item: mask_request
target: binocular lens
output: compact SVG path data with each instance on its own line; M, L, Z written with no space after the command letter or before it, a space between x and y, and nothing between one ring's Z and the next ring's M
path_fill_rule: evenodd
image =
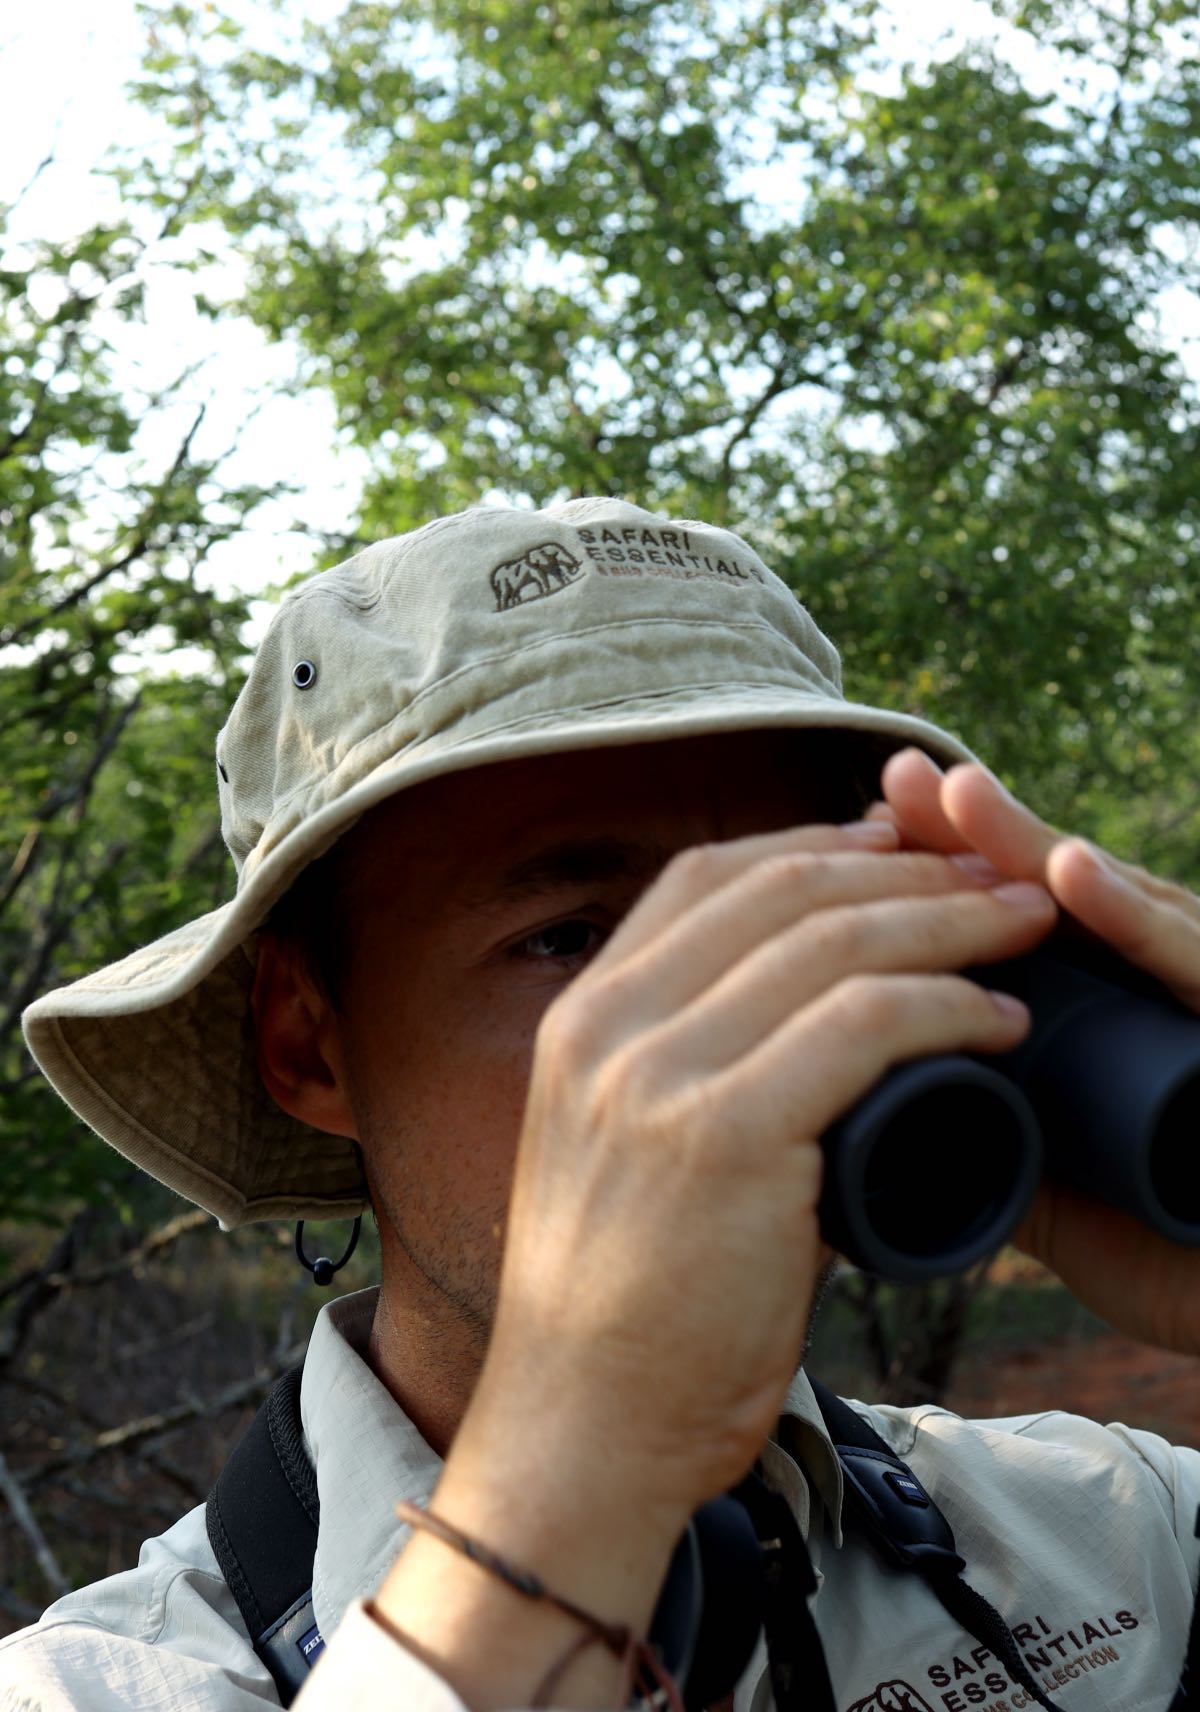
M916 1282L964 1270L1001 1245L1031 1204L1043 1162L1040 1137L1032 1111L1021 1092L995 1069L963 1056L945 1055L896 1066L824 1135L825 1177L819 1215L824 1236L832 1246L862 1269L899 1281Z
M1200 1077L1196 1077L1179 1089L1162 1111L1150 1145L1148 1167L1152 1189L1167 1214L1184 1224L1200 1227L1200 1159L1197 1155L1200 1138Z
M863 1199L866 1218L880 1243L892 1251L918 1259L944 1255L950 1231L959 1250L971 1250L982 1239L982 1253L1013 1220L1014 1186L1025 1178L1027 1134L1005 1102L952 1086L924 1091L894 1116L876 1139L864 1172Z

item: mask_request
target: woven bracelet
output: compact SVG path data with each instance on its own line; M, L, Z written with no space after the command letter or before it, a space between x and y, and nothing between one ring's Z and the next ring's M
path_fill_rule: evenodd
M648 1642L639 1639L628 1625L609 1623L547 1587L538 1575L517 1565L429 1510L403 1500L396 1507L396 1516L413 1528L426 1531L526 1599L548 1604L582 1625L584 1632L550 1668L531 1697L530 1707L543 1706L569 1665L590 1645L600 1641L624 1667L620 1704L627 1705L634 1691L642 1701L668 1705L672 1712L685 1712L677 1686ZM396 1639L399 1634L384 1623Z

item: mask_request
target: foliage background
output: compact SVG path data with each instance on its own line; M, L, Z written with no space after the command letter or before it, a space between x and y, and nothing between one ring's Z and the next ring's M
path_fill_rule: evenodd
M108 1428L79 1409L90 1290L145 1273L186 1321L187 1281L156 1270L202 1236L160 1196L74 1123L23 1056L17 1018L28 999L213 905L229 883L212 793L213 739L245 665L250 588L210 578L214 550L247 537L268 501L304 506L286 443L268 481L242 479L235 447L204 455L189 373L149 389L131 383L120 352L145 315L151 273L165 269L213 324L246 317L291 356L290 391L323 393L366 474L352 512L314 539L313 564L482 498L537 505L581 493L613 493L743 530L841 644L853 693L918 711L959 731L1037 808L1143 862L1200 882L1196 651L1197 389L1179 327L1196 310L1200 41L1191 8L1174 0L993 0L993 37L900 64L878 0L412 0L401 8L361 1L312 16L290 0L144 6L146 54L137 97L159 121L158 142L114 159L124 215L61 243L10 242L0 215L0 1059L0 1202L8 1238L0 1369L15 1393L5 1490L14 1516L25 1485L61 1528L71 1511L40 1438L41 1407L61 1410L64 1444L81 1451ZM200 1467L296 1343L290 1293L275 1279L269 1339L245 1304L224 1319L220 1361L165 1359L146 1364L140 1420L183 1405L217 1427ZM896 1395L929 1394L947 1383L966 1301L962 1292L896 1309L864 1299L867 1362ZM30 1509L15 1567L0 1574L14 1612L54 1585ZM137 1532L139 1476L126 1476L126 1521ZM48 1340L72 1370L45 1378ZM57 1578L96 1573L87 1551ZM105 1407L130 1408L127 1388L107 1387Z

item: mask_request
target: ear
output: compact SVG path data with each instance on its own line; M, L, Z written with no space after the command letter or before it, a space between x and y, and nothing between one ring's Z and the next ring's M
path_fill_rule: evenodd
M314 981L296 947L265 931L260 938L252 998L258 1069L266 1090L284 1111L321 1131L357 1139L357 1130L346 1088L346 1078L338 1021L329 998Z

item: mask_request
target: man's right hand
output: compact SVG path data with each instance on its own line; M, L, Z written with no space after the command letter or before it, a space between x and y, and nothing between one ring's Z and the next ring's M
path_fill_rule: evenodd
M459 1526L534 1569L566 1596L610 1619L645 1625L672 1546L694 1508L743 1476L774 1424L802 1346L815 1280L826 1257L818 1228L822 1132L896 1062L939 1052L1005 1052L1021 1039L1029 1020L1015 1000L990 994L955 971L1023 953L1047 935L1057 911L1039 884L1001 885L986 864L859 841L847 828L807 827L691 849L672 859L591 964L549 1008L539 1030L511 1201L496 1321L482 1377L449 1459L436 1504ZM492 1673L487 1702L506 1703Z
M744 1475L772 1426L801 1349L815 1279L824 1258L817 1224L822 1132L896 1062L926 1054L1009 1050L1028 1026L1025 1010L954 972L1029 950L1052 926L1056 910L1041 886L989 887L977 867L930 854L821 849L822 830L813 827L691 849L672 861L592 963L547 1012L540 1031L516 1172L488 1384L514 1385L578 1419L572 1430L620 1449L629 1482L648 1505L673 1507L678 1519Z

